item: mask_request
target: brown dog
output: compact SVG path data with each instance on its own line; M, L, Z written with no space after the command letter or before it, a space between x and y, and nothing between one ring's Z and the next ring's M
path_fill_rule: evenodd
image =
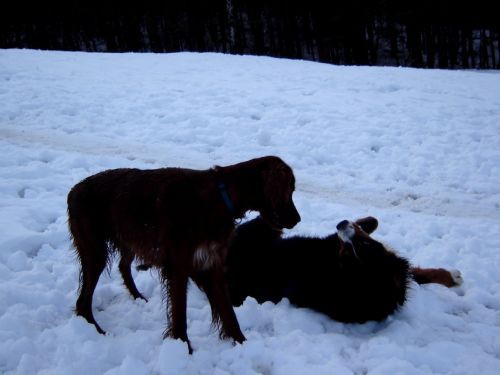
M221 337L229 337L240 343L246 339L241 331L231 304L224 276L224 261L229 240L234 230L235 220L242 217L248 210L259 211L262 217L274 228L291 228L301 220L292 200L295 182L291 168L277 157L268 156L225 167L217 167L207 170L197 170L170 168L152 170L124 169L108 170L89 177L74 186L68 196L69 226L81 265L80 294L76 304L76 313L94 325L100 333L104 333L92 315L92 297L99 277L110 258L110 252L115 251L120 254L119 268L126 286L134 298L144 298L137 289L131 275L130 264L136 256L144 263L157 267L164 282L168 299L168 327L163 335L179 338L186 342L191 354L192 350L187 334L186 315L187 283L190 276L207 295L212 311L213 323L220 325Z

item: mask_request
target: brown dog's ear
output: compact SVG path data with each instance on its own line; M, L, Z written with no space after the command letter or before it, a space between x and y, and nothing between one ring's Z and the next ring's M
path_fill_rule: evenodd
M355 222L365 233L370 234L376 230L378 226L378 221L376 218L372 217L366 217L356 220L356 222Z
M265 167L262 171L262 175L265 195L274 203L286 200L289 195L293 192L295 185L295 181L293 173L289 167L282 162L277 160L274 160Z

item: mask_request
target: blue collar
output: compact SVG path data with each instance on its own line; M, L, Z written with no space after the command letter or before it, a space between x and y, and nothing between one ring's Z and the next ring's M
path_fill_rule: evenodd
M219 191L220 194L228 210L233 217L236 217L236 211L233 203L228 193L227 188L224 182L220 180L218 180L217 184Z
M227 187L224 181L224 175L223 177L222 167L218 166L213 166L212 170L215 176L217 186L222 199L223 199L225 205L231 215L233 219L236 219L238 213L229 195Z

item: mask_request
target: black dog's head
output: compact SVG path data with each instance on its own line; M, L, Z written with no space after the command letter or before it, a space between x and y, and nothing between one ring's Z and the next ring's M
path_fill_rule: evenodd
M268 224L277 229L285 228L289 229L295 226L301 219L292 199L292 196L295 189L295 178L292 169L278 157L270 156L264 158L261 167L261 183L262 191L261 202L259 210L262 217Z
M373 255L383 255L389 253L389 252L383 244L373 239L370 235L378 226L378 220L372 217L367 217L353 222L346 220L341 221L337 226L339 241L340 239L341 247L339 253L341 255L353 254L358 260L362 257Z

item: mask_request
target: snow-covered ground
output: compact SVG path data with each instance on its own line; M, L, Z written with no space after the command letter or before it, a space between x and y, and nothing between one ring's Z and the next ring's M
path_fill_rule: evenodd
M393 68L344 67L269 58L186 53L172 54L95 54L0 50L0 374L219 374L500 374L500 73L490 71L448 71ZM374 236L390 245L417 265L460 269L466 283L456 290L436 285L413 286L407 306L382 323L340 324L310 310L293 308L288 302L259 305L251 298L235 310L248 341L241 345L219 340L217 332L210 327L210 310L204 294L191 285L188 298L188 330L195 352L190 357L183 342L161 339L166 319L159 281L154 272L133 273L139 288L150 302L134 301L125 290L115 266L101 278L94 296L94 315L108 335L99 335L93 327L72 313L78 287L78 269L66 226L66 194L82 178L105 169L125 166L147 168L170 166L201 168L228 164L267 154L279 155L293 167L298 181L295 199L303 221L288 234L329 235L339 221L373 214L381 224Z

